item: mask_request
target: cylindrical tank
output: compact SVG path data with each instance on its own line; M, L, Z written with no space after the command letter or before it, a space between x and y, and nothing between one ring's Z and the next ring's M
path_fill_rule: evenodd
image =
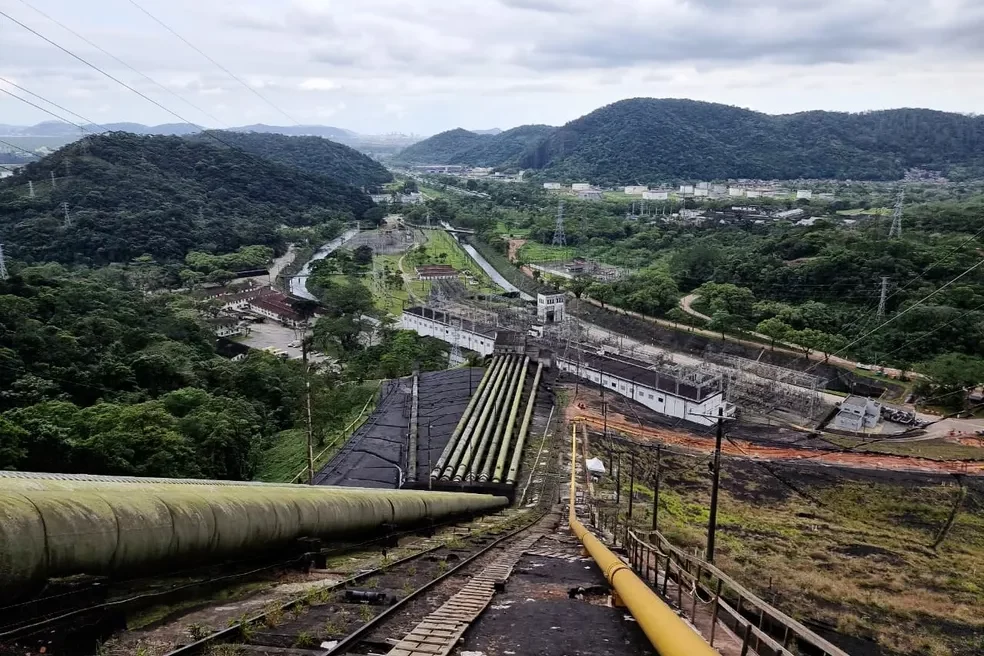
M300 537L336 538L369 532L385 524L408 526L426 519L440 520L455 515L493 511L508 504L504 497L440 492L270 485L255 486L225 485L189 481L183 484L126 482L98 480L13 477L0 479L0 590L22 589L50 578L84 573L115 575L192 562L205 562L289 544Z

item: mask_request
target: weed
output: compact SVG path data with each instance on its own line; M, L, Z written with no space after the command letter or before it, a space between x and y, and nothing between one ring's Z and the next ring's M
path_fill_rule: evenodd
M367 579L364 583L364 587L367 589L376 589L379 585L379 581L378 577L374 577Z
M206 624L198 623L193 623L187 626L187 632L193 641L197 641L203 639L212 633L212 628Z
M407 568L406 573L409 577L414 577L417 573L417 566L412 564Z
M367 622L371 620L375 615L374 611L372 607L368 605L360 605L359 615L363 622Z
M335 617L329 617L325 623L323 629L325 634L329 637L343 633L344 628L340 621Z
M437 565L438 572L442 574L446 572L449 568L449 563L445 560L440 560Z
M278 604L268 609L264 617L264 624L268 627L272 628L277 626L282 622L283 616L283 610Z
M301 648L309 648L315 646L315 638L310 633L303 631L297 634L294 644L294 647Z

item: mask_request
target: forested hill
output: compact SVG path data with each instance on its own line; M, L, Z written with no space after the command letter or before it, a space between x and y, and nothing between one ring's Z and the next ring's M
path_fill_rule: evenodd
M477 134L460 128L439 134L417 143L403 150L395 158L396 162L411 164L459 164L473 166L506 166L516 163L523 154L531 147L553 132L556 128L544 125L525 125L496 134Z
M329 176L335 180L359 187L374 187L392 181L393 177L385 167L369 157L347 146L316 136L288 136L270 133L223 132L220 137L222 141L280 164L297 168L312 173ZM200 140L210 139L206 136L196 136Z
M599 184L648 183L678 179L760 178L765 179L820 178L899 179L910 166L937 169L954 176L984 174L984 118L920 109L903 109L853 114L820 111L774 116L724 105L687 100L638 98L610 104L557 129L523 157L519 163L522 168L543 169L548 176L564 179L586 179Z
M373 206L368 196L355 187L324 176L284 166L239 150L195 139L115 133L91 137L69 145L35 163L25 166L22 173L0 181L0 238L8 255L28 262L50 261L96 265L129 261L146 253L159 261L181 261L191 249L224 254L246 245L276 245L278 227L311 225L332 218L353 218ZM62 203L69 207L70 225L66 226ZM28 179L34 183L35 198L29 198ZM51 173L57 178L52 190Z

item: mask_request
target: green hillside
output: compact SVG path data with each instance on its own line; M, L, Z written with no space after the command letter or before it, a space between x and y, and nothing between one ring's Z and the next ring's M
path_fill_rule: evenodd
M460 128L436 135L409 147L397 155L396 161L411 164L456 164L491 167L508 165L517 162L524 153L554 131L556 128L544 125L525 125L496 134L477 134Z
M352 218L373 206L370 199L357 188L331 178L280 165L242 151L196 139L112 133L68 145L0 183L0 238L8 255L29 263L44 261L96 265L129 261L146 253L159 261L181 261L191 249L224 254L248 245L277 245L279 227L312 225L333 218ZM71 225L65 226L63 203L70 209ZM30 199L26 180L34 181L36 196ZM51 173L56 177L55 188L51 188Z
M984 118L920 109L903 109L853 114L820 111L775 116L724 105L687 100L638 98L613 103L560 127L522 157L520 167L544 170L546 175L567 179L582 178L601 184L644 183L686 178L720 179L733 178L789 179L808 178L899 179L909 167L923 167L961 174L984 171Z

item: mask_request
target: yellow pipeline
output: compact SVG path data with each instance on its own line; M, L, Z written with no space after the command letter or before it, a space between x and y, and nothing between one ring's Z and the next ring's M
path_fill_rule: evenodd
M626 564L607 548L576 519L575 508L576 479L575 464L577 460L576 445L576 425L572 423L572 440L569 521L572 532L580 540L644 632L660 656L720 656L714 649L651 590Z

